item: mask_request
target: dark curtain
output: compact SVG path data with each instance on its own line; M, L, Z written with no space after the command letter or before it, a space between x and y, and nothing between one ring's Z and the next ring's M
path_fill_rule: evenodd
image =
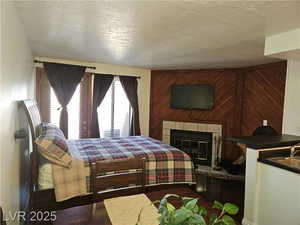
M122 85L133 110L132 111L132 115L130 127L130 135L133 136L137 136L141 135L139 119L139 115L138 98L137 90L138 84L137 79L136 77L124 76L120 76L119 78Z
M75 91L77 86L80 82L84 74L86 67L82 66L71 65L45 62L44 67L46 71L48 79L52 88L53 88L56 95L57 99L60 104L62 108L60 116L60 128L63 132L67 139L68 136L68 115L67 106L71 99Z
M100 105L104 98L115 76L111 75L99 75L95 74L94 78L93 95L93 102L92 113L91 132L91 137L94 138L99 138L100 136L98 118L97 109Z

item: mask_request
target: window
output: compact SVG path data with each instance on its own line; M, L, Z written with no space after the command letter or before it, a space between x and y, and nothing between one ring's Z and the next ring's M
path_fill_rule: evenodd
M80 113L79 115L80 109L80 85L78 85L67 107L68 111L68 139L78 139L79 137L79 121ZM50 89L50 122L54 124L59 127L59 122L61 107L57 100L55 93L52 87Z
M98 108L98 117L100 132L100 136L102 137L125 136L129 136L130 126L130 121L132 110L130 104L128 100L125 92L117 76L112 83L112 84L105 96L101 104Z

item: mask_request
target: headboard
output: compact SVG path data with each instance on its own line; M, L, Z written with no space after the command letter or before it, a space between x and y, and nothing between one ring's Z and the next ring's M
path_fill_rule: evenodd
M32 139L33 143L38 136L38 127L41 123L41 118L38 106L35 100L27 99L29 100L25 100L21 101L21 104L24 109L29 123Z
M29 152L30 158L29 156L30 170L30 175L29 179L30 179L29 183L30 187L30 201L32 201L33 191L37 190L38 184L38 157L37 148L35 143L35 139L39 136L38 127L41 123L41 118L38 106L35 100L27 99L29 100L24 100L20 101L20 107L24 109L30 128L31 135L32 139L32 152Z

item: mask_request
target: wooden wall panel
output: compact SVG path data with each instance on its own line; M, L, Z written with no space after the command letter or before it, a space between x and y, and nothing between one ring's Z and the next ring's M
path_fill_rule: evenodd
M158 139L162 139L162 121L165 120L192 122L215 122L223 124L223 136L231 136L233 135L236 95L237 76L235 72L230 70L195 70L191 71L153 71L151 75L151 101L150 132L150 136ZM170 92L172 84L209 84L214 86L215 103L213 110L190 110L174 109L170 108ZM225 143L226 148L232 148L232 144L228 142ZM224 152L225 156L228 152Z
M270 125L281 131L285 78L286 62L277 63L242 69L204 70L159 70L151 72L151 95L150 118L150 136L157 139L162 139L162 121L166 120L190 122L217 122L223 124L223 135L224 139L231 136L250 135L255 128L261 124L262 119L266 118L270 121ZM170 106L170 92L172 84L209 84L215 87L215 104L213 110L192 110L172 109ZM225 141L223 145L223 157L229 159L236 159L240 154L236 146L229 142Z
M283 107L284 101L285 88L286 72L286 62L282 63L278 63L260 66L249 68L244 71L245 81L245 85L244 90L242 119L241 130L241 135L244 136L251 135L254 129L262 125L262 120L268 120L268 124L278 131L278 134L282 132Z

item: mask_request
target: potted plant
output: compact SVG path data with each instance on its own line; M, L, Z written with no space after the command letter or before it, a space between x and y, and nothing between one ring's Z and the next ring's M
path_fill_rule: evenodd
M156 201L151 204L159 203L158 211L159 215L160 213L159 220L160 225L235 225L233 218L229 215L236 215L240 209L236 205L229 203L225 203L224 205L217 201L214 201L213 208L220 210L220 212L218 215L214 213L208 216L205 208L198 205L198 198L182 197L182 205L180 208L176 209L168 200L169 197L173 197L180 198L180 196L172 194L166 194L160 201ZM142 209L139 216L138 221L135 225L139 225L140 220L140 216L143 209ZM209 223L206 224L205 217L209 217Z

